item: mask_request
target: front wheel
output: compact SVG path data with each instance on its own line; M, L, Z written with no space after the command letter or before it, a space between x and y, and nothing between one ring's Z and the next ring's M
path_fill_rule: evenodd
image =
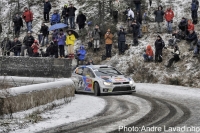
M94 88L94 93L96 96L100 96L100 88L98 83L96 82L95 81Z

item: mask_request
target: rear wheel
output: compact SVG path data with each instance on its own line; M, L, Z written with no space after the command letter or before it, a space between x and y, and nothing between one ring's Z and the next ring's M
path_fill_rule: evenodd
M100 96L100 88L98 83L96 81L94 84L94 93L96 96Z

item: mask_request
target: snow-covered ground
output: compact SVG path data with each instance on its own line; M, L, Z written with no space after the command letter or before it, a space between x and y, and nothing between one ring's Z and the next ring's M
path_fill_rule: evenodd
M40 131L45 129L54 127L69 123L80 120L92 117L97 114L101 112L104 108L106 104L106 103L103 99L96 97L84 95L76 95L74 99L68 104L64 104L55 108L55 109L39 114L42 118L43 120L36 123L35 124L25 123L23 129L19 129L19 125L14 124L10 124L9 126L12 131L9 132L13 133L30 133ZM18 118L18 123L23 123L25 119L25 117L37 110L43 108L44 108L44 106L40 106L40 107L35 108L21 112L15 113L13 114L14 120ZM64 103L64 102L63 98L62 100L55 101L56 104L60 103L60 104ZM3 126L0 126L0 132L4 131L5 130Z

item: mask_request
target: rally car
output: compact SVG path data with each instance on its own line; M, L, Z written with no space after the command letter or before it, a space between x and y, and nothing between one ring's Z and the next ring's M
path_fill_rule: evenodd
M72 74L72 79L74 82L76 90L74 91L79 92L86 92L93 93L97 96L101 95L103 93L129 93L136 92L135 87L136 89L135 84L132 78L128 77L127 77L122 74L117 70L114 67L105 65L90 65L86 66L80 66L75 69Z

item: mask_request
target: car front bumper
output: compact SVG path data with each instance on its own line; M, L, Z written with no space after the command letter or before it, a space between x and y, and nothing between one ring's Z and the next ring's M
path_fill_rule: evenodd
M127 85L125 86L117 86L107 87L105 86L101 87L101 93L123 93L132 92L136 92L136 86L133 86Z

